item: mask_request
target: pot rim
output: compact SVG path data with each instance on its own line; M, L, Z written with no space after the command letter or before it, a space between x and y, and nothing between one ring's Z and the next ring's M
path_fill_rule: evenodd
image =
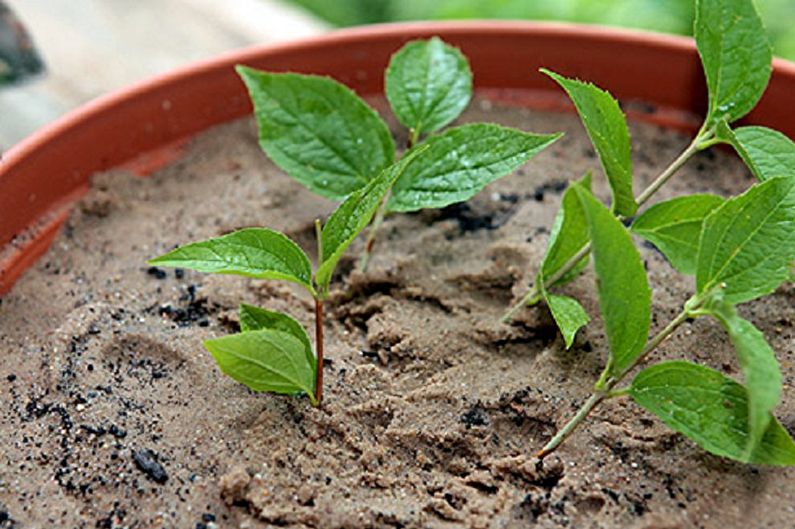
M212 58L192 62L161 74L157 74L97 97L75 108L29 135L6 151L0 164L0 177L19 159L31 154L54 137L92 115L110 110L121 101L135 97L154 88L166 86L174 80L196 73L234 64L251 62L264 53L279 53L289 51L299 51L339 42L365 40L374 37L408 37L420 33L438 33L447 35L466 34L475 30L484 35L504 36L508 33L532 31L542 36L555 37L576 35L580 37L612 40L629 44L642 40L648 45L690 52L696 48L692 37L626 28L559 22L518 21L514 20L469 20L465 21L404 22L375 24L335 30L320 35L271 44L258 44L224 52ZM795 76L795 63L775 56L773 63L773 71Z

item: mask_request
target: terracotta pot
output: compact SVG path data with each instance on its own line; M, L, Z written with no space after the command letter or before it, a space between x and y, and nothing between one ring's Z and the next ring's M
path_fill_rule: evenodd
M91 102L28 138L5 155L0 170L0 294L6 292L21 273L45 251L68 214L69 206L88 189L89 177L96 172L123 165L142 176L178 157L185 139L209 127L250 113L249 99L232 67L240 63L263 69L332 75L363 95L382 93L383 71L390 55L408 40L436 35L461 48L471 61L477 89L491 97L539 108L570 108L557 87L537 70L541 66L592 81L608 89L625 103L630 118L651 121L675 128L695 128L706 105L705 84L693 41L685 38L572 25L519 22L423 23L363 27L287 44L258 47L235 52L164 75ZM790 103L795 90L795 64L777 60L768 92L747 122L769 126L795 137L795 106Z

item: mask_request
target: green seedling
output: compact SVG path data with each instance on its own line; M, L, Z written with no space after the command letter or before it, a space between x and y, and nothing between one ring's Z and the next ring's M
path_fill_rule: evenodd
M559 138L559 134L541 135L485 123L463 125L439 131L455 120L468 105L472 95L472 74L466 58L460 51L436 38L410 42L393 55L385 74L385 90L389 105L400 123L408 129L407 155L423 144L428 148L396 181L382 201L374 218L360 261L359 270L365 270L373 248L378 230L386 214L442 207L470 199L490 183L512 172ZM370 106L347 87L327 77L258 71L241 65L237 71L247 86L254 108L261 146L270 159L291 177L316 194L335 201L341 200L364 187L397 157L395 142L386 124Z
M203 272L240 275L258 279L286 280L303 286L315 301L315 353L304 329L290 316L247 305L240 305L241 333L204 342L223 372L255 391L307 395L314 405L321 404L324 345L323 336L323 302L328 298L331 279L342 255L362 231L373 221L362 262L364 268L372 249L376 231L386 212L406 212L426 208L438 208L471 198L490 182L513 171L556 140L560 135L539 135L490 124L469 124L434 133L457 118L470 101L473 79L464 55L438 39L410 42L394 55L386 74L386 94L398 119L410 129L408 150L397 162L395 144L385 123L374 110L344 85L325 77L287 73L270 73L237 67L253 101L262 148L288 175L319 195L342 202L323 227L317 221L318 263L314 271L305 252L285 235L266 228L246 228L218 238L192 243L149 261L153 265L185 268Z
M626 121L617 103L605 90L546 71L572 98L598 154L612 193L612 208L607 208L590 192L591 174L567 188L534 287L507 316L529 303L546 302L563 335L566 347L570 347L578 330L589 322L589 316L576 299L550 292L578 275L592 257L600 310L609 349L608 362L591 395L576 414L536 455L542 458L556 449L595 408L608 399L628 396L675 431L680 432L711 453L746 463L773 465L795 465L795 442L772 414L783 390L777 357L760 330L739 316L735 306L766 296L790 279L795 255L795 143L776 131L759 127L730 128L732 123L753 109L767 86L771 69L771 52L752 0L696 0L695 34L708 85L709 106L703 126L686 150L639 196L633 196L630 142ZM693 154L718 143L732 144L759 181L743 194L728 199L711 195L682 196L656 204L634 217L637 212ZM715 370L684 361L666 361L643 368L627 385L620 384L687 320L710 316L724 328L736 352L744 378L743 385ZM679 273L695 277L695 292L675 318L649 339L652 298L647 276L631 234L653 243Z
M203 342L224 373L253 390L287 394L306 394L314 406L322 402L324 345L323 330L324 300L328 299L331 280L338 263L345 251L371 220L384 196L397 179L409 168L427 148L421 147L390 166L342 202L322 227L319 220L315 222L318 245L318 263L314 273L308 256L296 243L283 234L266 228L245 228L223 236L186 245L148 261L151 265L184 268L208 273L229 274L259 279L283 280L300 285L315 299L315 353L304 327L288 315L244 304L240 306L240 333Z

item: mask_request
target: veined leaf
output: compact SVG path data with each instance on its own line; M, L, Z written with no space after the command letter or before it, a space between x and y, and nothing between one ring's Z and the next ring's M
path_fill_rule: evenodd
M547 250L541 268L541 279L549 278L571 260L590 240L590 234L587 219L575 191L570 186L564 193L561 201L561 205L551 228ZM590 171L577 182L590 192L592 183L592 176Z
M733 146L743 160L758 180L763 181L779 176L795 176L795 143L783 134L775 130L764 127L755 126L741 127L733 131L725 121L719 122L717 129L718 138Z
M724 202L723 198L713 195L702 194L679 197L652 206L635 219L631 228L632 232L653 243L668 259L675 268L683 274L694 275L697 267L698 243L705 217Z
M747 455L751 454L762 439L770 421L770 414L779 401L781 393L781 374L775 354L762 333L751 323L740 317L733 305L720 301L714 301L705 308L726 328L735 349L744 374L748 403L748 424Z
M260 136L260 145L272 160L289 175L317 194L333 200L340 200L369 182L394 160L395 146L388 128L381 118L349 88L329 78L317 76L288 73L267 73L238 65L237 70L248 88L253 103Z
M588 324L590 320L590 316L576 299L566 296L544 293L544 297L552 315L565 341L566 349L570 348L579 329Z
M321 293L327 293L332 274L340 258L353 241L370 222L383 198L387 192L406 169L427 149L427 145L422 145L407 154L397 162L383 171L378 177L372 180L363 188L353 193L336 209L322 229L321 241L323 260L316 273L316 282Z
M205 341L204 345L211 353L223 372L235 380L255 391L288 394L293 394L300 391L306 393L314 403L315 371L307 359L304 344L290 333L271 329L266 329L230 335Z
M754 108L766 88L771 72L772 51L763 24L754 7L752 0L697 0L696 5L695 38L706 76L709 95L709 106L705 124L708 129L723 119L732 122L742 117Z
M631 216L636 212L637 206L633 191L631 149L630 137L625 117L616 100L607 92L589 83L567 78L545 69L540 70L557 82L567 93L575 105L588 134L598 154L613 194L613 211L618 215Z
M436 36L428 40L411 41L392 56L385 77L385 89L387 98L398 120L417 137L421 134L433 132L448 124L458 117L468 104L472 95L472 74L467 59L457 48L447 45Z
M727 303L735 304L751 300L772 292L790 277L790 268L795 258L795 178L776 177L754 186L743 194L729 200L709 214L705 220L699 245L699 253L696 277L698 293L704 293L720 287Z
M310 340L303 326L298 322L287 314L278 312L271 311L258 307L246 304L241 304L239 308L240 323L241 331L246 332L269 329L285 332L289 333L303 343L307 360L315 372L317 363Z
M470 124L447 130L426 140L423 144L412 149L410 153L421 147L426 148L411 166L406 169L394 185L389 203L389 211L409 212L427 208L439 208L471 198L488 184L512 172L539 152L557 140L561 135L539 135L491 124Z
M581 184L573 184L573 188L581 204L588 222L593 248L592 252L597 279L600 309L610 347L609 374L616 376L622 374L640 355L648 338L650 322L651 293L642 261L629 233L622 223Z
M759 443L751 454L746 453L749 442L748 407L748 395L745 388L717 371L684 361L672 361L654 365L641 371L632 382L630 394L638 404L661 419L670 428L685 435L708 452L739 461L755 464L783 466L795 465L795 442L775 418L770 416L769 423Z
M311 283L311 266L308 258L301 248L283 234L266 228L245 228L223 236L185 245L149 261L153 265L185 268L208 273L239 275L259 279L279 279L297 283L314 293Z

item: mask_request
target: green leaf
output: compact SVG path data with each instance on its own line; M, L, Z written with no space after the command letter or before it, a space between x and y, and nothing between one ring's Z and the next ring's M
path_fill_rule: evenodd
M363 188L353 193L336 209L322 229L321 242L323 260L316 273L316 281L320 290L323 295L327 294L331 278L339 260L350 245L371 220L387 192L406 169L424 152L427 147L422 145L408 153L400 160L386 169L376 178L372 180Z
M258 307L246 304L241 304L239 308L240 324L242 332L247 332L268 329L276 330L289 333L304 344L305 352L307 359L315 372L317 363L309 337L301 324L287 314L278 312L271 311Z
M741 195L729 200L709 214L705 220L700 241L696 279L698 292L702 294L721 287L725 301L734 304L748 301L772 292L790 278L790 268L795 256L795 178L777 177L756 185Z
M491 124L471 124L450 129L431 138L408 152L414 152L420 147L427 147L412 165L408 167L394 185L389 205L389 211L409 212L427 208L439 208L471 198L488 184L514 171L539 152L557 140L561 135L539 135Z
M748 410L748 396L745 388L717 371L684 361L672 361L654 365L641 371L632 382L629 395L643 408L657 416L670 428L685 435L708 452L739 461L756 464L782 466L795 465L795 442L775 418L770 416L769 423L756 449L749 455L746 450L749 443Z
M448 45L438 38L434 37L429 40L421 40L409 42L392 56L385 77L385 89L387 98L399 121L412 131L416 139L421 134L433 132L450 123L467 107L472 95L472 75L467 59L458 49Z
M720 121L717 128L717 135L719 139L733 146L757 179L763 181L779 176L790 176L795 175L795 143L782 133L772 129L756 126L741 127L733 131L725 121Z
M573 184L574 189L585 213L591 236L594 265L597 277L600 311L604 322L611 353L607 371L614 376L620 376L640 355L647 340L650 324L651 293L642 261L629 233L622 223L581 184Z
M304 344L290 333L272 329L256 330L204 341L204 345L211 353L223 372L235 380L255 391L288 394L304 391L314 403L315 370L307 360Z
M308 258L300 247L283 234L266 228L245 228L226 235L186 245L148 261L152 265L184 268L209 273L239 275L259 279L278 279L297 283L314 293L311 283L311 266Z
M752 0L697 0L696 5L695 37L706 77L709 96L709 106L705 124L706 129L712 127L722 119L732 122L742 117L752 110L762 95L767 85L771 72L772 51L766 36L765 28L754 7Z
M751 454L762 439L770 421L770 414L779 401L781 394L781 374L775 354L762 333L753 324L739 316L733 305L720 301L713 301L706 308L725 328L736 351L744 376L748 399L748 435L747 454Z
M590 319L589 315L576 299L566 296L548 294L544 293L545 300L549 307L552 315L564 339L567 349L569 349L573 343L578 330L589 323Z
M395 145L389 130L383 120L349 88L329 78L289 73L267 73L238 65L237 70L248 88L253 103L260 136L260 145L272 160L290 176L317 194L333 200L340 200L366 184L394 161Z
M557 272L573 258L590 240L590 236L587 218L575 191L571 186L564 192L559 210L552 226L547 249L541 268L541 275L539 279L544 281ZM589 172L576 182L590 191L592 183L592 176ZM558 285L562 284L565 277L555 283ZM578 272L582 270L584 266L579 268ZM587 259L584 260L587 265Z
M674 267L683 274L694 275L697 267L698 243L705 217L724 202L723 198L713 195L704 194L680 197L656 204L637 217L631 228L632 232L652 243L665 255Z
M617 101L607 92L589 83L567 78L546 69L540 70L557 82L567 93L573 102L598 154L613 195L613 212L619 215L632 216L637 210L637 204L634 198L632 176L631 145L626 119Z

